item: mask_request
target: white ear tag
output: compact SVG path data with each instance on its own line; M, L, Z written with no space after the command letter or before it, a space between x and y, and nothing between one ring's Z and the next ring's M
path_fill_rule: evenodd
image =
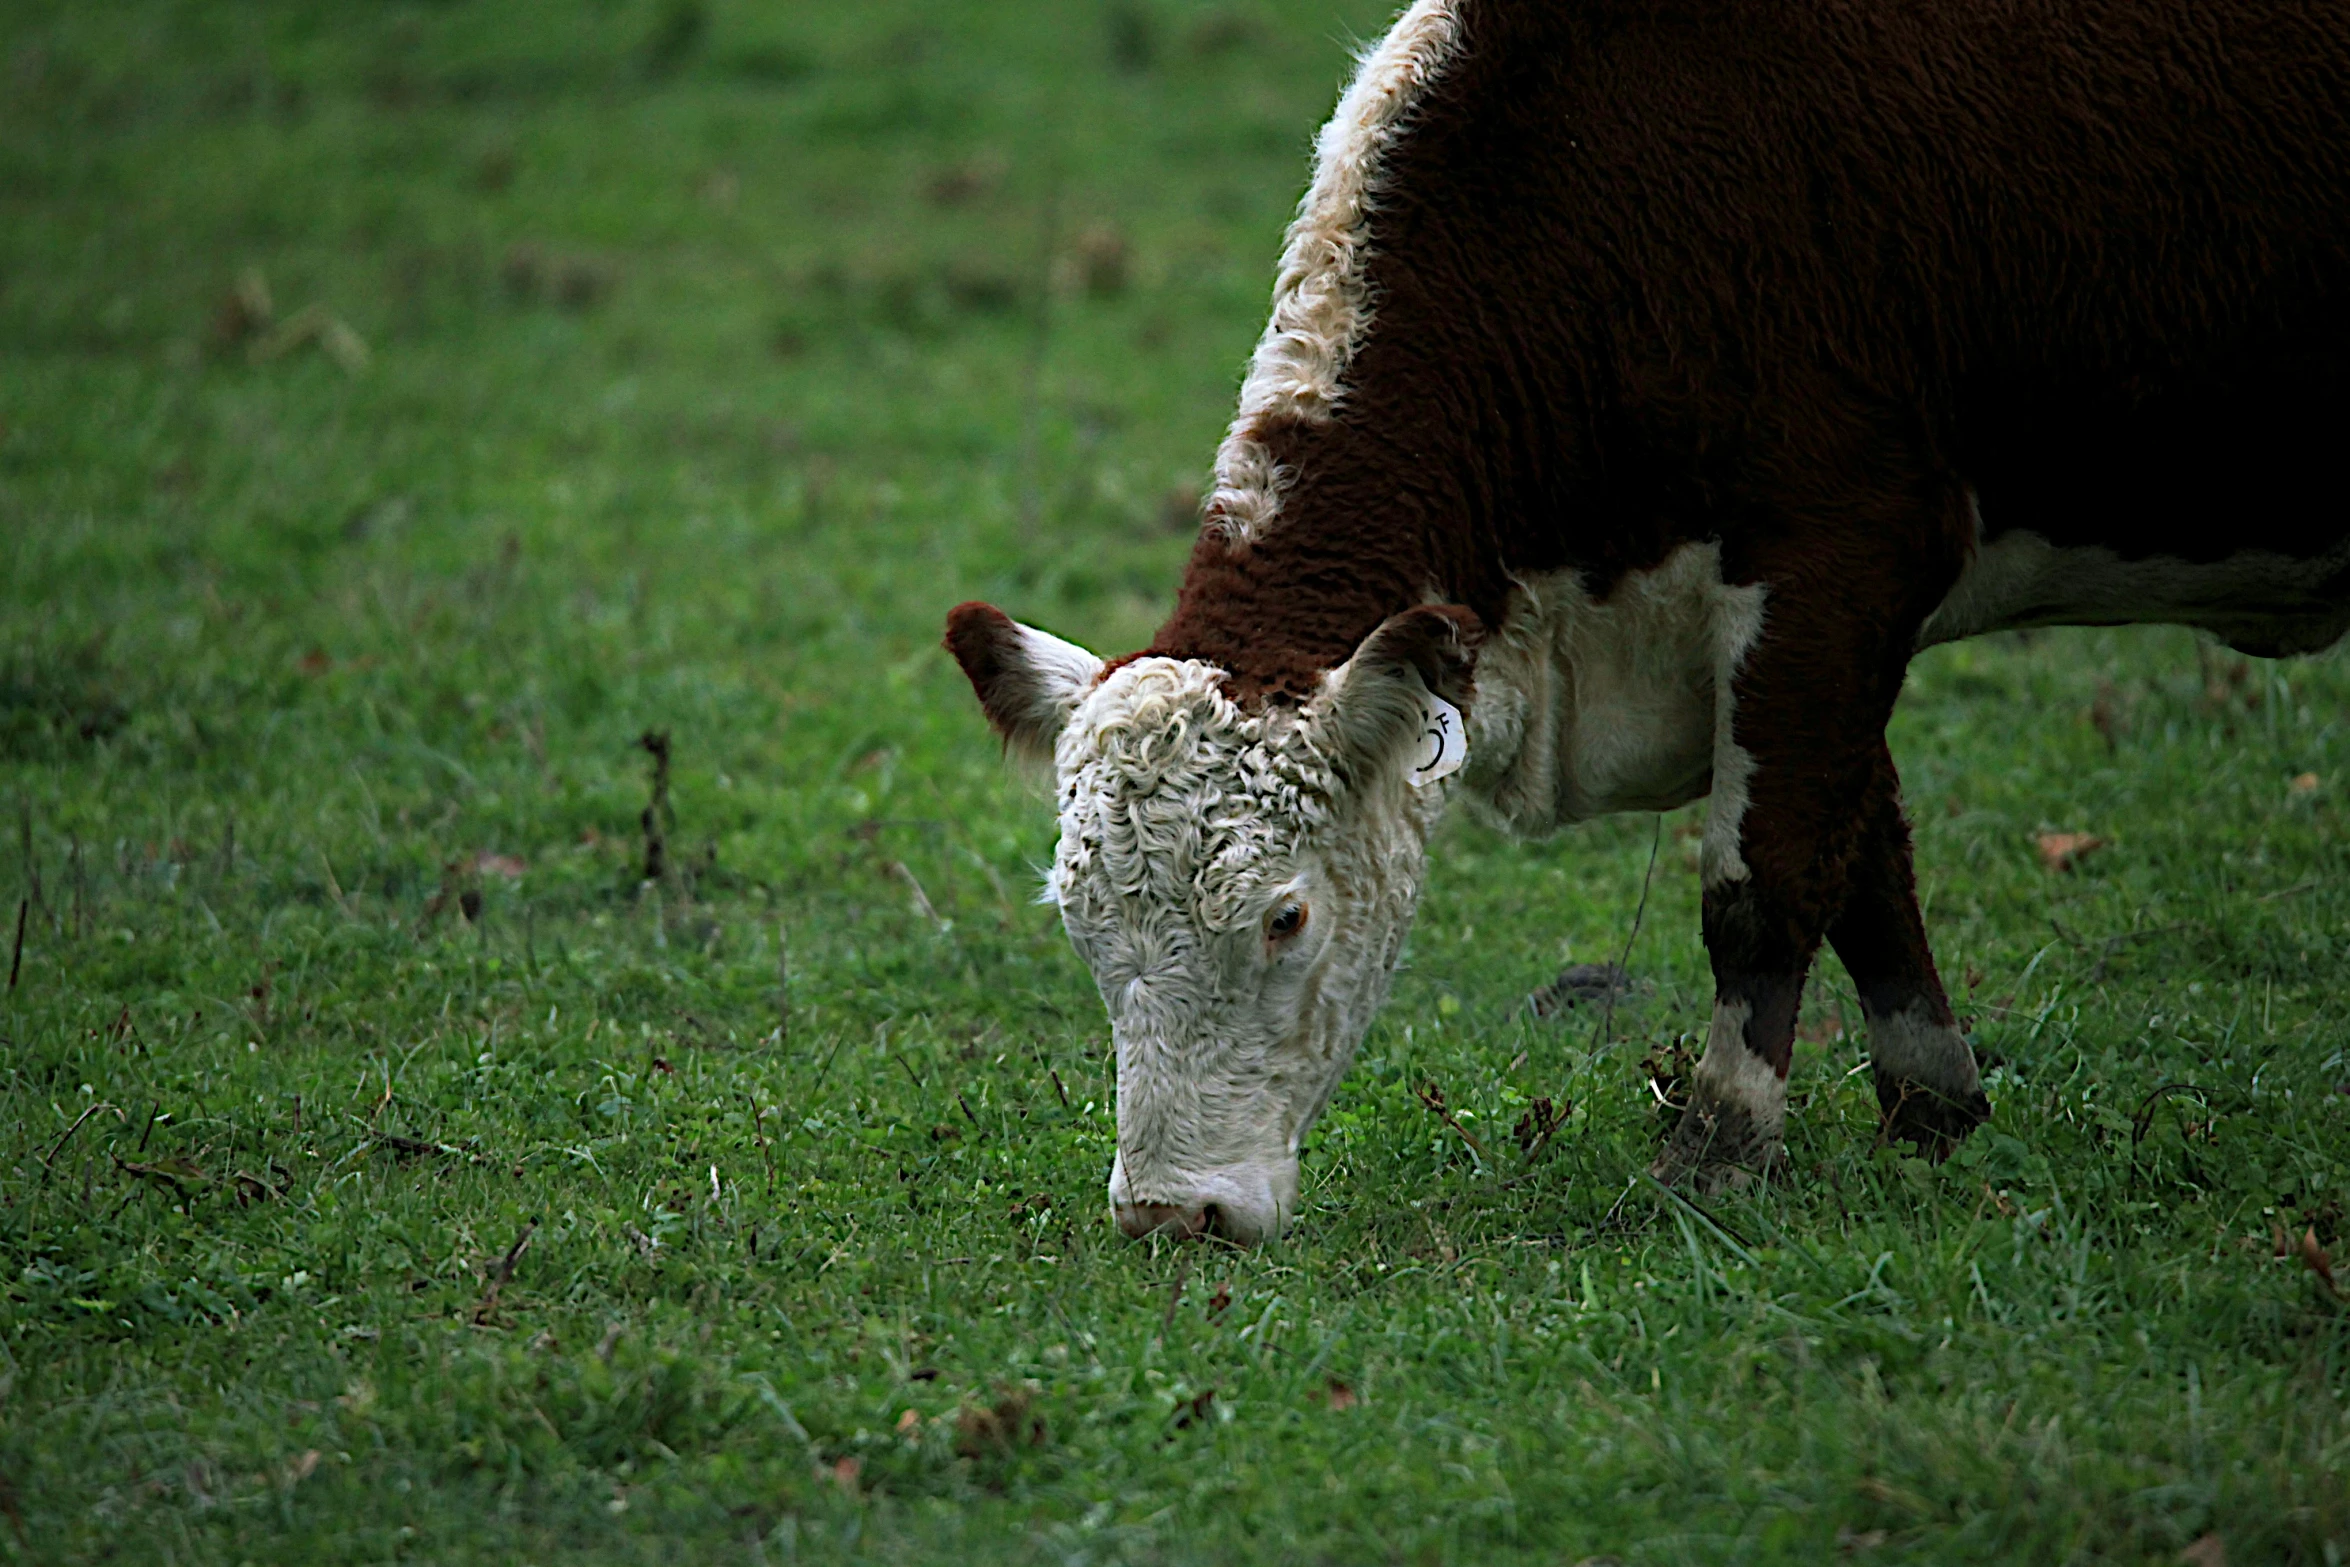
M1441 698L1430 694L1424 697L1422 730L1415 750L1410 782L1415 786L1428 786L1448 776L1464 765L1467 754L1465 723L1459 710Z

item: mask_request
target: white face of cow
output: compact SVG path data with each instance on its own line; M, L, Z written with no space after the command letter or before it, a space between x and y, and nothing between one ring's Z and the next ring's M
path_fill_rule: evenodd
M1214 1232L1247 1244L1277 1235L1297 1206L1300 1140L1331 1097L1384 994L1411 920L1441 790L1412 783L1430 682L1460 688L1466 678L1458 620L1420 610L1384 626L1303 705L1244 710L1225 694L1225 672L1205 662L1141 657L1108 674L1084 651L975 607L959 611L948 638L1006 738L1034 749L1051 736L1061 833L1047 888L1108 1009L1116 1053L1118 1152L1108 1187L1115 1214L1128 1234Z

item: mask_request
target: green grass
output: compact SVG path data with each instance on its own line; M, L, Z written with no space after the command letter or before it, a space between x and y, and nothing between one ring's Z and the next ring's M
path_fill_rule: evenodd
M1992 1126L1940 1170L1880 1150L1845 976L1827 962L1808 1001L1787 1183L1698 1214L1635 1182L1663 1126L1640 1063L1699 1033L1708 1006L1687 812L1669 818L1631 965L1647 988L1612 1021L1532 1022L1519 1003L1562 960L1617 956L1639 905L1652 827L1627 819L1527 847L1449 826L1406 971L1311 1152L1299 1233L1259 1253L1124 1244L1104 1218L1111 1074L1091 985L1032 893L1050 826L1034 784L1006 770L935 635L944 608L975 595L1109 651L1140 644L1171 597L1196 486L1259 322L1280 226L1370 0L922 5L16 4L0 54L0 920L33 897L0 1065L0 1560L1403 1562L2164 1561L2214 1531L2234 1562L2340 1563L2350 1544L2350 1318L2276 1234L2350 1253L2346 669L2336 660L2250 667L2179 632L2065 634L1948 649L1921 660L1896 727L1938 954L1991 1067ZM646 729L674 737L673 875L641 886ZM310 341L254 356L311 303L364 341L359 374ZM2111 845L2061 876L2034 854L2035 830L2094 831ZM1538 1095L1575 1109L1537 1162L1509 1134ZM252 268L275 324L241 336L223 303ZM1438 1083L1482 1155L1417 1101Z

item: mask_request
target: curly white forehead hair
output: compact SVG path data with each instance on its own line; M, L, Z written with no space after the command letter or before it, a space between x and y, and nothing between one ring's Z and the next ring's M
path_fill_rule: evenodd
M1457 734L1430 716L1461 717L1444 703L1469 697L1468 665L1477 628L1465 611L1430 605L1384 621L1302 704L1235 702L1230 671L1208 661L1144 654L1112 668L1084 649L973 603L950 615L948 641L1007 747L1056 761L1060 839L1045 890L1104 999L1115 1047L1118 1150L1109 1181L1110 1202L1129 1234L1210 1229L1243 1243L1277 1235L1298 1203L1302 1138L1328 1100L1380 1002L1409 929L1431 829L1446 793L1421 752L1432 735L1448 736L1449 769L1462 763Z
M1262 891L1281 880L1294 847L1330 818L1340 772L1296 710L1278 705L1250 713L1225 694L1223 670L1202 661L1148 657L1114 670L1080 703L1056 744L1060 846L1047 883L1047 898L1066 907L1106 892L1121 900L1175 900L1212 932L1251 924Z

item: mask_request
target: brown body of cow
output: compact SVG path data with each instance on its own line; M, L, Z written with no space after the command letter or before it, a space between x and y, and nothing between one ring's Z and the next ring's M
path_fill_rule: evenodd
M2285 0L1824 0L1814 3L1421 0L1384 108L1348 152L1322 151L1358 163L1321 262L1295 229L1267 355L1308 363L1282 396L1245 396L1175 610L1143 655L1217 665L1242 709L1306 704L1377 630L1391 656L1475 711L1486 695L1479 660L1551 582L1596 613L1667 569L1697 561L1748 614L1719 668L1717 741L1685 782L1608 796L1602 808L1715 792L1703 917L1718 992L1711 1070L1660 1171L1708 1178L1769 1162L1778 1126L1754 1124L1750 1089L1786 1078L1801 985L1823 938L1848 966L1876 1041L1879 1093L1897 1132L1939 1152L1989 1113L1927 948L1885 728L1911 654L1928 643L2011 625L2167 621L2206 627L2240 649L2274 656L2328 646L2350 625L2350 519L2334 489L2350 407L2350 8ZM1007 733L1018 719L991 688L1009 622L965 605L948 638Z

